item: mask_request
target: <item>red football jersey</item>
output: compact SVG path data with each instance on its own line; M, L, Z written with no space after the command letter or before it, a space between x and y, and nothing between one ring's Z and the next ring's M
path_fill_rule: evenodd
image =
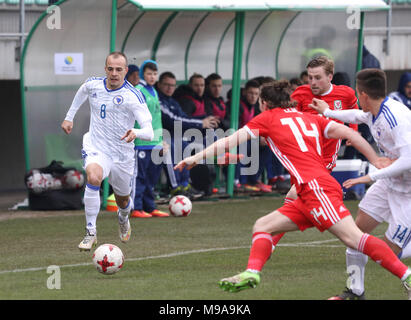
M353 89L344 85L331 85L330 91L320 96L313 95L309 85L300 86L292 93L291 98L297 102L296 108L300 111L315 114L319 113L308 106L312 102L313 98L324 100L329 106L331 110L337 110L358 109L357 98ZM333 139L326 139L323 148L323 156L326 167L330 170L335 166L338 155L338 152L341 145L341 140ZM354 130L358 130L358 125L353 124L348 125ZM334 121L342 123L341 121L336 120Z
M252 119L244 128L253 136L264 136L270 148L295 180L297 184L307 183L315 178L325 175L330 175L325 166L322 154L322 146L328 126L332 121L323 117L301 112L294 108L275 108L264 112Z

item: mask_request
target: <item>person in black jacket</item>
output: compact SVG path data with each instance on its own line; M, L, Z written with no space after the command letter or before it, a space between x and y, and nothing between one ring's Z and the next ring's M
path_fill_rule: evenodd
M212 114L220 120L220 128L226 130L230 128L230 120L227 116L227 107L221 94L223 85L222 77L215 73L211 73L213 74L209 74L205 80L205 96L207 100L211 103L212 107Z
M206 100L204 96L205 86L205 80L203 76L199 74L195 73L190 77L188 85L184 84L180 85L175 91L172 97L180 103L181 109L185 112L187 116L197 118L203 118L207 116L213 115L212 106L210 102Z

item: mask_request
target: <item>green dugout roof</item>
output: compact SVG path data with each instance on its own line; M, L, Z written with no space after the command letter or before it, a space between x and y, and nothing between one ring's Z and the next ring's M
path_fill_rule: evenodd
M141 10L197 10L218 11L225 10L229 11L272 10L293 10L297 11L306 10L336 10L345 9L348 7L358 7L362 10L384 10L388 8L387 4L381 0L377 1L371 0L360 1L354 0L308 0L304 1L288 0L257 0L253 1L245 0L219 0L221 1L211 0L194 1L186 0L179 1L157 0L129 0Z

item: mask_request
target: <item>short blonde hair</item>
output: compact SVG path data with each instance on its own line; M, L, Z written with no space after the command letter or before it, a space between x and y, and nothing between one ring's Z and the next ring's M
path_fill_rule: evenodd
M320 57L316 57L310 60L306 67L306 68L310 68L323 67L325 72L327 75L334 74L334 63L332 60L325 56L318 56Z

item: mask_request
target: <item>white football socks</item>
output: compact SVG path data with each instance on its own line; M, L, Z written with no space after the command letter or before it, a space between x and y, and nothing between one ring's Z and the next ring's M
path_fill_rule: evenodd
M131 211L132 205L132 201L130 197L127 206L124 208L120 208L119 206L118 212L118 216L121 223L123 223L127 221L130 213Z
M85 211L86 223L86 227L90 234L96 234L96 222L97 218L100 208L100 187L91 185L92 184L87 184L85 188L84 199Z
M359 295L363 294L364 290L364 284L365 266L368 260L368 256L356 250L347 247L346 254L346 258L347 272L349 275L347 282L347 288L351 289L353 293Z

